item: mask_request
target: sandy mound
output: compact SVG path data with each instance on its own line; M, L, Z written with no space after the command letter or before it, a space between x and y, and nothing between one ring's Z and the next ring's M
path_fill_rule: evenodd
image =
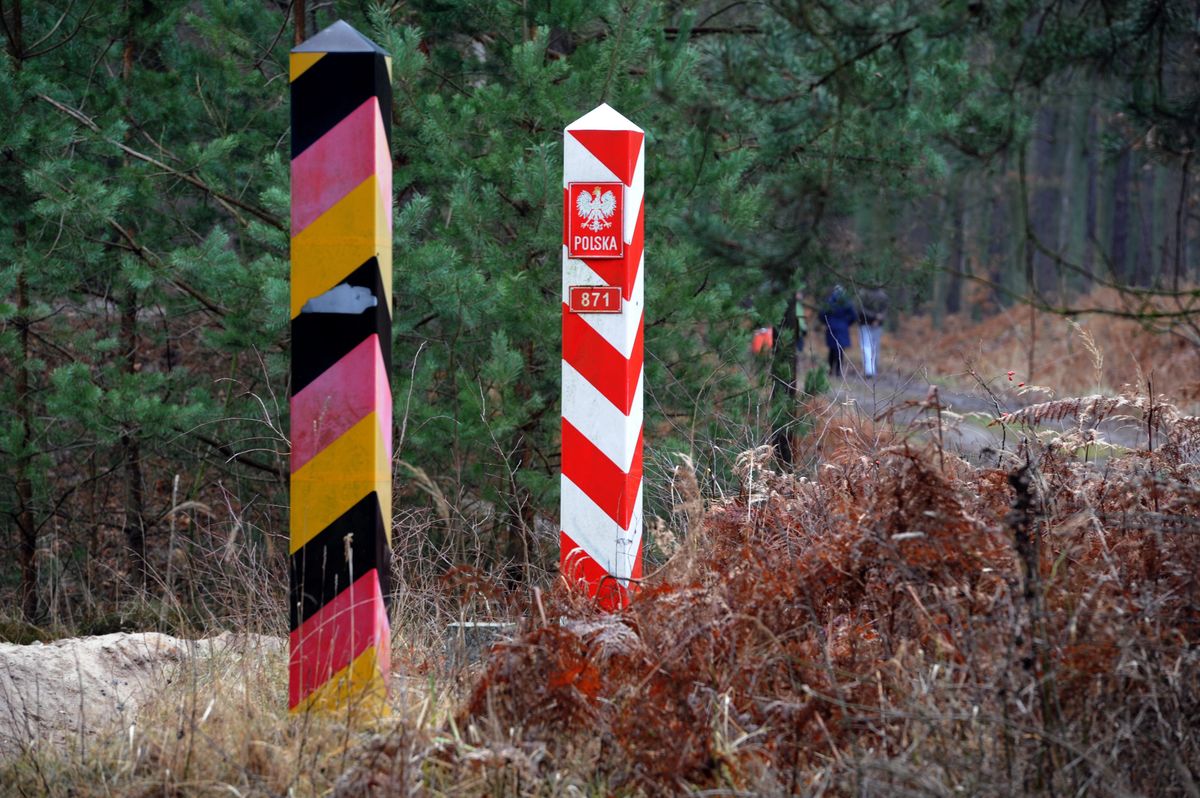
M102 636L65 639L46 644L17 645L0 643L0 755L10 755L34 746L55 745L74 740L82 741L119 723L130 724L139 706L152 692L165 686L183 663L196 658L207 658L218 654L253 655L278 651L284 642L277 638L226 633L211 639L185 640L157 633L115 633Z

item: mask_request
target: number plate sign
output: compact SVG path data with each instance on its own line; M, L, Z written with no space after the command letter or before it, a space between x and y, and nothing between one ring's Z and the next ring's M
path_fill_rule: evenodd
M605 258L619 258L623 256L624 185L619 182L584 183L573 182L568 185L567 209L567 245L569 257L582 259Z
M569 291L569 311L577 314L598 313L620 313L622 309L622 295L620 286L570 286Z

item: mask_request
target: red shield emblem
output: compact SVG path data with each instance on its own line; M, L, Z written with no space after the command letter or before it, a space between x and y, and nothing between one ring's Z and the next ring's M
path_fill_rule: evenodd
M566 207L568 257L581 259L604 258L619 258L623 256L624 185L619 182L605 183L569 183Z

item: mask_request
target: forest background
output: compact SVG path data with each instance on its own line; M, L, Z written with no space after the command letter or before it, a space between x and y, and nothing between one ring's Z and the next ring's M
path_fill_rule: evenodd
M749 328L788 320L796 288L814 305L834 283L888 289L900 316L924 315L934 340L946 326L1049 310L1076 319L1123 318L1156 336L1144 372L1200 348L1200 196L1191 172L1200 122L1200 17L1194 2L1095 0L850 2L334 2L11 0L0 5L4 54L0 61L0 382L0 588L14 640L25 623L90 632L165 623L142 596L175 596L170 626L216 625L228 568L283 595L287 504L288 48L342 18L393 54L395 197L394 327L398 565L470 576L473 568L510 585L543 582L555 562L558 438L561 128L603 100L647 130L647 516L669 515L671 471L685 453L708 490L721 491L734 456L770 433L760 371L747 365ZM1023 379L1040 378L1036 323L1024 345ZM1196 383L1154 386L1190 400Z

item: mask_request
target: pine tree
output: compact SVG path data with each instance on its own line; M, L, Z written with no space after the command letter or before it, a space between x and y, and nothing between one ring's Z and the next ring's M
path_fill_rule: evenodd
M3 293L16 299L0 307L0 356L17 379L0 383L6 414L0 441L0 474L17 489L0 491L0 506L20 532L23 615L31 619L59 608L38 606L38 583L77 565L82 574L111 531L119 529L128 579L144 585L172 499L167 475L181 474L184 499L213 493L205 461L224 467L231 456L270 474L272 492L281 484L280 442L270 442L268 456L239 454L246 433L261 435L261 427L223 420L257 415L244 394L279 378L283 358L277 353L263 373L228 365L258 350L283 353L281 312L271 308L285 287L286 232L278 211L264 208L257 193L286 180L274 154L285 119L283 99L268 79L285 80L280 46L271 50L272 20L251 3L136 2L122 5L67 3L14 4L4 16L6 56L0 64L0 103L8 120L0 137L0 206L7 223L0 233ZM70 558L39 554L39 535L50 528L77 531ZM216 382L227 375L243 382L237 387ZM37 573L42 559L53 565L48 574Z
M933 295L934 265L987 248L989 274L1010 294L1023 292L1018 271L1050 234L1095 257L1073 271L1121 284L1106 268L1114 253L1080 245L1078 230L1137 252L1171 225L1107 224L1117 212L1089 172L1085 221L1033 226L1009 174L1022 174L1035 116L1051 84L1073 70L1090 89L1087 104L1125 115L1089 135L1088 164L1111 155L1132 174L1149 160L1180 174L1173 249L1160 261L1184 283L1133 293L1142 302L1168 296L1184 301L1174 320L1195 322L1186 211L1196 129L1195 60L1186 58L1194 11L1188 3L1016 3L916 0L887 4L686 4L633 0L376 4L153 0L108 4L48 0L2 7L0 75L0 512L24 617L51 619L101 586L110 597L122 581L153 584L167 556L164 534L178 502L226 503L258 539L282 538L286 518L288 266L287 49L341 16L393 53L395 190L394 379L401 502L423 503L425 491L451 497L434 541L463 555L469 532L449 508L484 500L499 510L483 544L516 581L553 562L556 535L536 532L557 505L562 128L603 101L647 130L646 339L648 514L662 512L661 477L681 452L719 481L726 455L779 436L793 421L802 381L793 346L798 288L813 306L832 282L899 285L917 306ZM750 364L747 339L755 323L779 327L773 364ZM972 243L966 207L990 200L980 222L990 241ZM1047 147L1034 172L1071 160L1070 152ZM121 580L96 580L96 560L119 565ZM1040 267L1072 271L1072 261L1042 251ZM1142 193L1158 207L1166 182L1154 177ZM1104 135L1118 144L1113 153L1095 154Z
M700 247L693 234L695 216L719 215L742 227L754 224L755 199L739 183L748 160L736 151L716 160L722 131L693 124L709 105L694 48L685 35L673 35L664 4L653 2L480 4L451 1L432 10L376 14L374 32L394 57L397 213L396 238L396 410L404 433L400 459L503 508L496 554L522 567L552 563L557 535L534 539L534 513L554 514L558 490L562 127L604 101L647 130L647 423L649 452L689 446L688 419L705 379L718 390L730 379L711 380L716 364L745 347L731 285L745 278Z

